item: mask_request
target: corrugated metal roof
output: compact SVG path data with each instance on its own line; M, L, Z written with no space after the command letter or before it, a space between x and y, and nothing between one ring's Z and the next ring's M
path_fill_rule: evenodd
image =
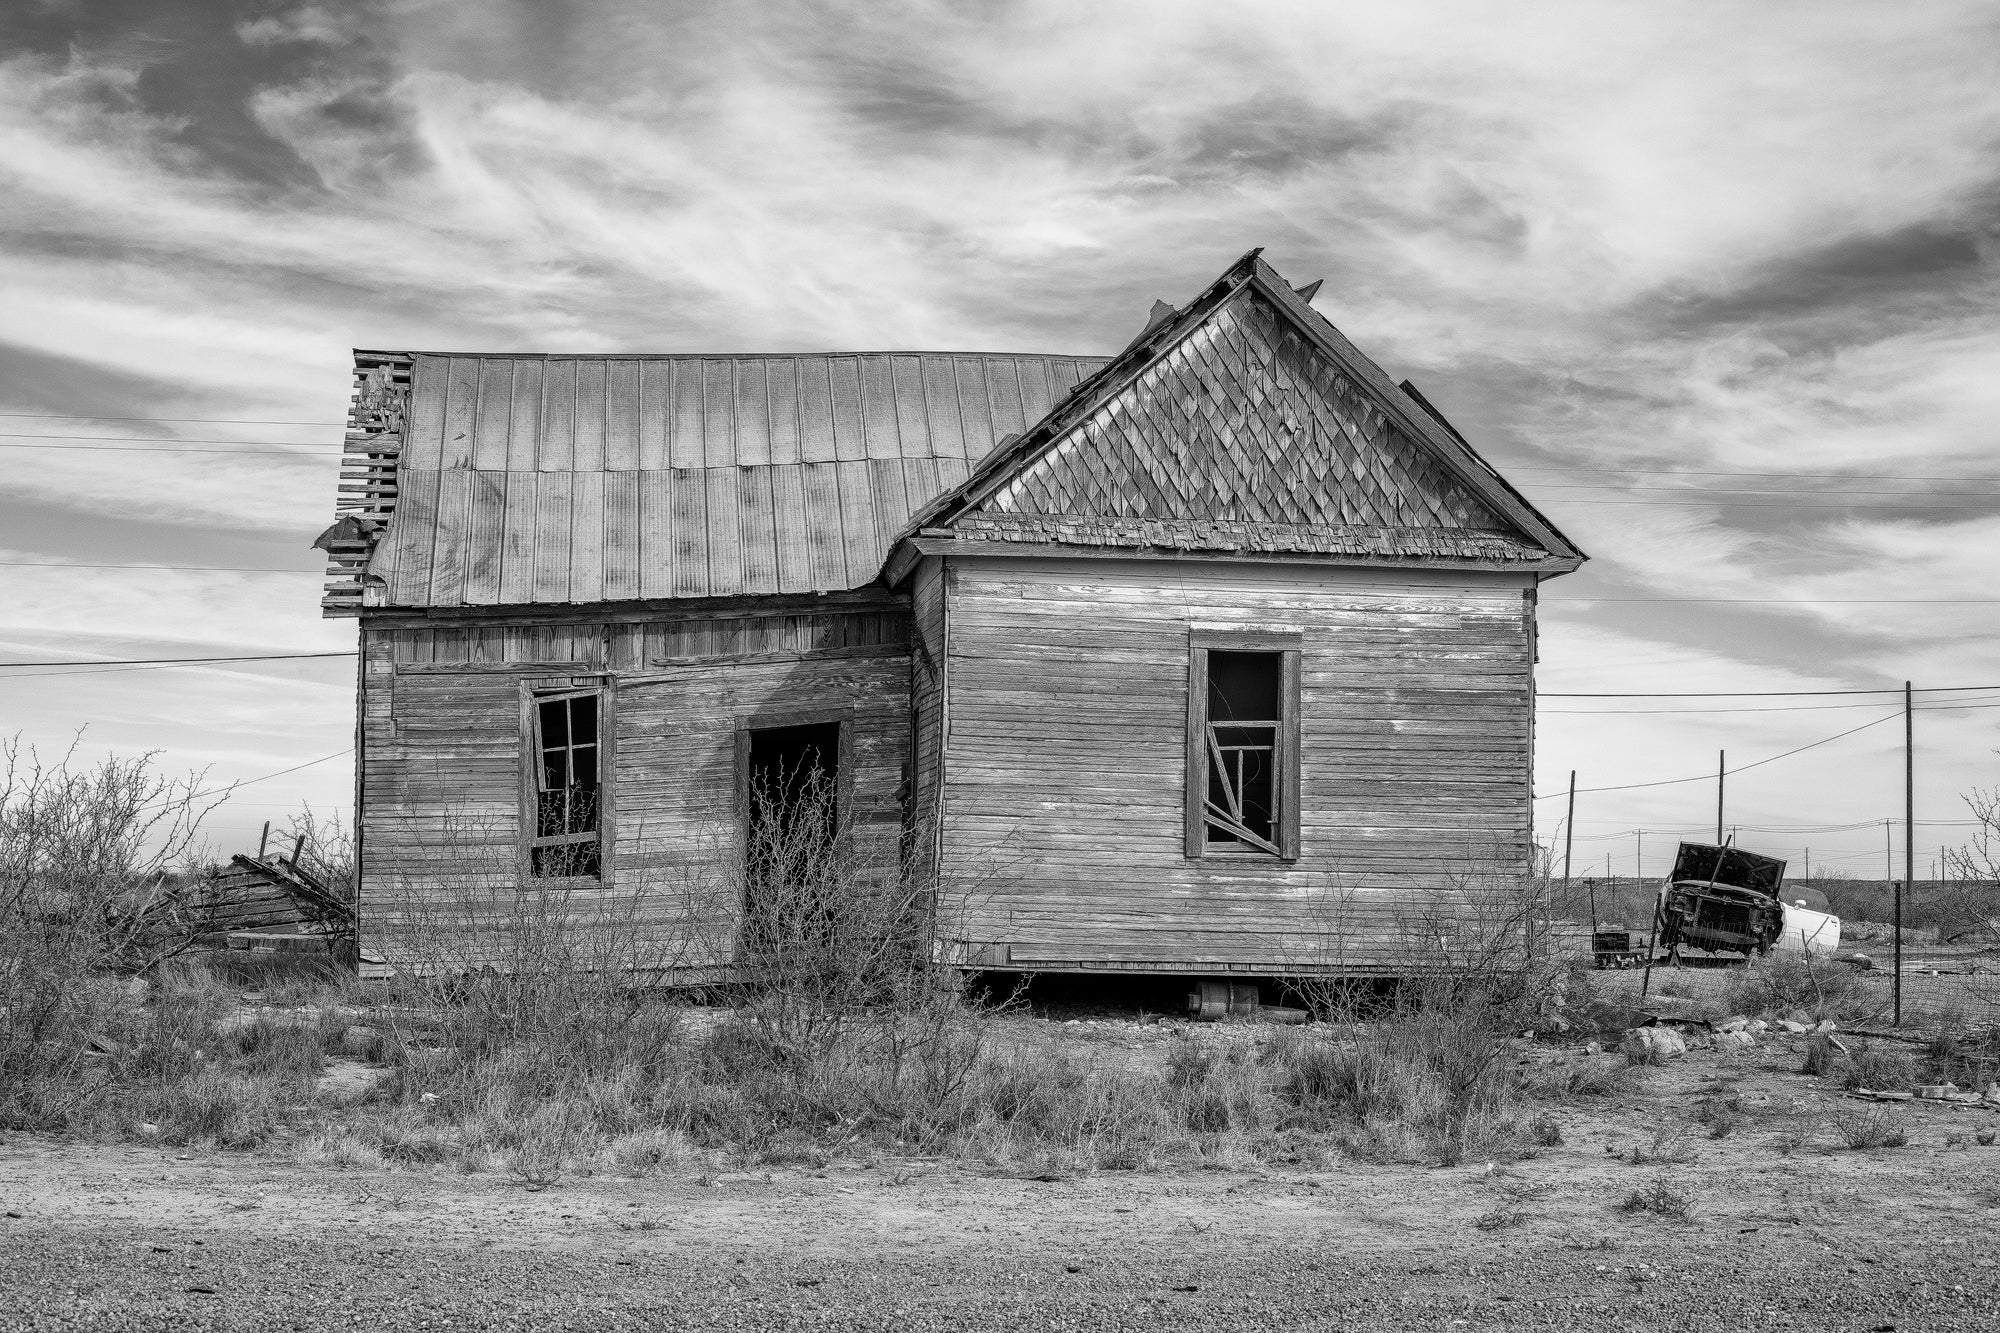
M755 356L518 356L415 354L393 508L370 562L368 605L403 607L583 602L637 598L827 591L860 587L875 578L897 534L919 508L961 481L1000 438L1026 430L1105 359L1042 355L897 353Z

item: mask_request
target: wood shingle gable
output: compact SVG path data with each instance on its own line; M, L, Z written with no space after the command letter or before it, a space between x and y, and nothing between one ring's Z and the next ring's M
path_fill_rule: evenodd
M1575 567L1584 557L1438 417L1394 384L1252 252L1181 312L1157 313L1142 336L1027 433L986 457L965 484L931 504L907 532L972 542L1330 556L1368 560L1468 561L1557 572Z

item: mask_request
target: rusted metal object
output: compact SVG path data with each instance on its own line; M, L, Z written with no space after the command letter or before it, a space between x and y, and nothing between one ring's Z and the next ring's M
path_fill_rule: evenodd
M1204 980L1196 983L1188 998L1189 1013L1199 1021L1219 1021L1230 1018L1250 1018L1257 1014L1260 1002L1258 988L1254 983Z
M1807 889L1784 888L1785 861L1734 847L1682 842L1673 870L1660 895L1657 908L1658 944L1674 960L1688 950L1762 957L1779 948L1818 954L1830 953L1838 946L1840 922L1827 910L1824 896Z

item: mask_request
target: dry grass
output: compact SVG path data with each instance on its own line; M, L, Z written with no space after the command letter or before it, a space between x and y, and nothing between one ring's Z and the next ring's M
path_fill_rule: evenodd
M1777 1017L1800 1010L1812 1020L1831 1019L1843 1025L1880 1019L1889 1001L1878 987L1873 987L1848 966L1796 953L1775 953L1733 970L1722 1003L1729 1013Z
M69 872L79 838L139 830L157 790L140 768L109 768L93 782L30 784L33 820L0 787L0 869L16 867L4 955L8 1008L31 1019L28 1037L8 1024L0 1095L7 1123L86 1137L288 1152L330 1166L405 1165L507 1173L535 1188L572 1173L708 1172L729 1164L823 1164L835 1156L941 1155L1034 1175L1184 1165L1328 1164L1340 1158L1442 1164L1527 1157L1562 1140L1546 1103L1615 1085L1615 1076L1586 1067L1558 1084L1526 1079L1511 1056L1510 1036L1549 1020L1548 969L1520 945L1533 922L1503 912L1490 932L1423 922L1412 938L1450 941L1452 954L1413 961L1419 979L1370 995L1366 1021L1276 1031L1225 1026L1179 1040L1158 1060L1104 1061L999 1006L971 1002L930 960L934 888L917 875L867 875L844 860L852 840L828 824L832 801L810 801L759 831L739 880L667 885L698 929L677 953L631 926L638 901L592 906L530 885L495 896L503 868L477 860L478 837L435 850L451 875L416 886L394 916L412 967L391 991L365 990L346 973L234 955L136 960L103 910L151 872L131 839L85 883ZM708 967L712 1009L642 979L681 975ZM751 960L727 988L713 985L715 959ZM68 829L55 857L41 829ZM148 970L148 987L127 984L132 966ZM75 946L34 953L51 937ZM717 905L757 903L747 915Z

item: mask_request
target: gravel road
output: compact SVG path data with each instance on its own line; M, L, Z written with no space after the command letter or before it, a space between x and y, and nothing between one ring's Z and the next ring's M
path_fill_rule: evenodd
M0 1329L809 1329L848 1330L1549 1328L1606 1329L1992 1330L2000 1319L2000 1153L1914 1147L1899 1153L1714 1161L1657 1174L1611 1159L1609 1145L1581 1144L1511 1170L1366 1167L1314 1175L1118 1173L1047 1183L911 1165L694 1180L585 1179L534 1193L497 1178L312 1169L148 1149L51 1147L15 1135L0 1144ZM1619 1212L1614 1200L1655 1177L1685 1186L1698 1202L1690 1223Z

